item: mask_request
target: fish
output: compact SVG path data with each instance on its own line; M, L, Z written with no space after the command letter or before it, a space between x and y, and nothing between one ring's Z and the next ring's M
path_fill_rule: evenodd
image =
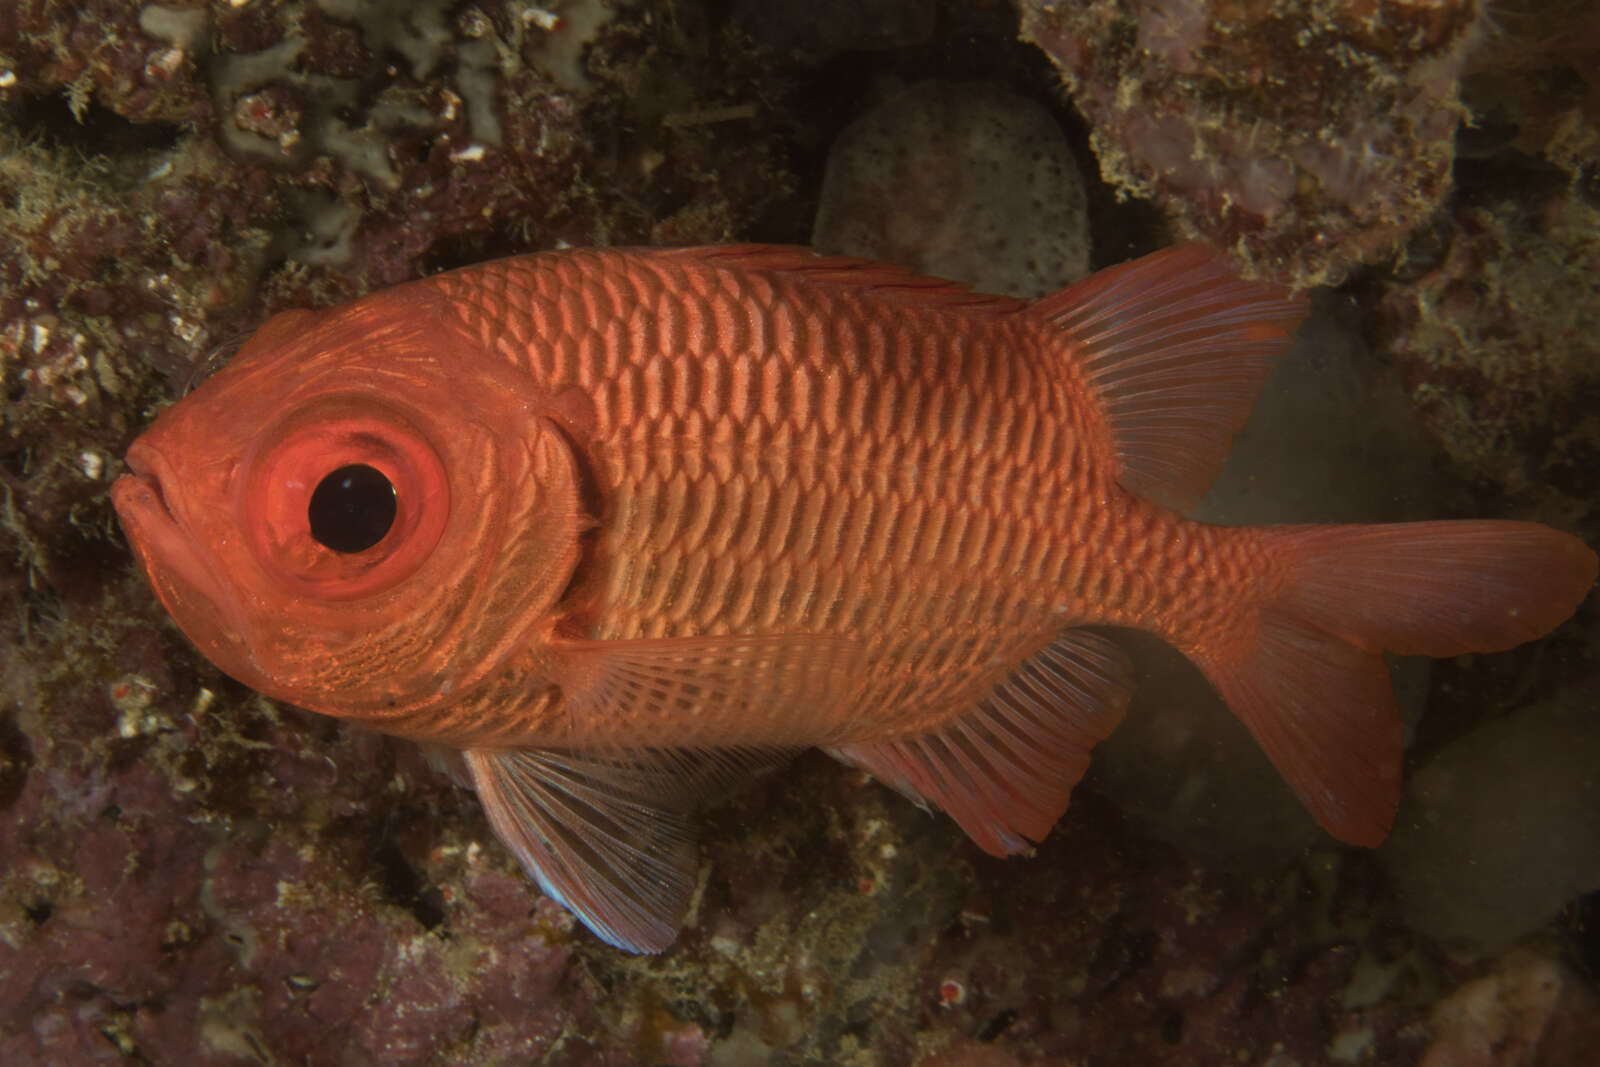
M325 311L286 310L264 323L229 363L160 415L131 446L111 497L130 546L157 597L192 643L224 673L272 698L421 743L478 795L491 828L537 883L607 943L633 953L663 952L678 937L695 879L694 807L753 772L814 746L954 821L986 854L1028 854L1063 814L1097 744L1119 725L1135 682L1115 629L1152 632L1196 662L1325 831L1344 843L1376 847L1390 830L1400 793L1403 738L1383 654L1442 656L1503 650L1547 633L1570 616L1596 581L1597 557L1578 537L1537 523L1503 520L1226 528L1184 517L1208 487L1308 306L1304 295L1241 277L1215 251L1182 245L1104 270L1034 302L984 294L891 265L769 245L679 249L566 249L503 259L409 282Z

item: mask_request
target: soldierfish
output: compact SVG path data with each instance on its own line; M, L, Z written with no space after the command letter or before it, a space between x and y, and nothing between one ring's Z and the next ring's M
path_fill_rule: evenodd
M1544 634L1570 615L1596 579L1596 556L1573 536L1529 522L1465 521L1366 526L1211 527L1181 516L1207 488L1307 304L1280 288L1241 280L1204 248L1175 248L1100 273L1034 303L989 296L890 266L773 247L568 251L505 259L402 285L325 312L286 311L266 323L231 363L166 412L132 446L112 498L154 591L191 640L224 671L270 696L454 752L498 835L541 886L613 946L657 952L674 941L691 887L690 805L706 788L755 761L815 745L955 820L985 852L1014 855L1045 836L1130 698L1130 663L1100 627L1135 627L1161 636L1197 662L1323 827L1339 840L1372 847L1387 834L1399 796L1402 734L1382 653L1443 655L1504 649Z

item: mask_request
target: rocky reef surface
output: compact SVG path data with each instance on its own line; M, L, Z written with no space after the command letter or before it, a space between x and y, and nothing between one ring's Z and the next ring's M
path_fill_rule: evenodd
M1435 210L1449 186L1455 131L1462 117L1456 88L1465 58L1480 32L1477 4L1455 0L1362 5L1334 2L1205 4L1186 0L1063 2L1024 0L1023 31L1060 65L1075 102L1092 125L1094 146L1104 178L1130 194L1160 198L1180 234L1226 247L1308 284L1340 279L1347 269L1392 246Z
M263 700L217 673L174 631L134 570L105 495L131 437L274 310L328 304L410 277L506 253L560 245L812 240L813 219L884 219L897 257L1016 288L1200 235L1267 277L1344 283L1327 292L1206 511L1224 522L1499 515L1552 522L1600 544L1600 84L1600 19L1570 5L1376 4L1038 0L637 2L486 0L29 0L0 6L0 934L0 1063L741 1065L1392 1064L1579 1067L1599 1041L1600 879L1594 794L1600 613L1593 604L1548 640L1507 654L1442 662L1412 678L1411 790L1395 840L1373 855L1336 847L1310 827L1237 727L1178 664L1146 660L1154 685L1034 858L986 858L953 827L816 754L762 779L705 817L699 889L681 944L660 957L627 957L600 944L523 878L468 795L434 772L411 746ZM828 156L837 142L878 163L956 176L856 202ZM1002 119L932 120L895 100L928 84L975 86L961 102L1024 100ZM1074 247L1042 262L1026 204L1043 195L1085 204L1050 218ZM983 220L970 245L917 218Z

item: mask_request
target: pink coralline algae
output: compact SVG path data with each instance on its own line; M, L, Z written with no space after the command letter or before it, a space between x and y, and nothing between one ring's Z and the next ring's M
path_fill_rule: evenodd
M0 988L7 1011L0 1023L0 1061L10 1064L96 1062L115 1049L151 1062L204 1064L270 1056L293 1062L426 1063L461 1054L532 1054L570 1027L587 1025L557 993L568 971L565 925L550 905L533 905L518 876L480 858L432 865L428 875L453 888L453 903L416 906L416 914L449 924L449 938L434 936L347 860L372 846L328 847L355 828L361 799L321 752L302 749L293 729L257 719L262 744L255 767L233 762L236 815L212 785L184 777L248 741L213 737L204 757L205 731L169 723L111 747L110 758L136 761L113 776L88 778L58 749L29 753L29 774L0 831L0 851L9 859ZM376 769L386 761L370 737L343 754ZM312 812L290 798L319 796ZM390 867L408 862L397 846ZM277 805L261 794L279 792Z
M1462 117L1455 86L1467 48L1474 38L1478 4L1470 0L1359 4L1300 0L1285 5L1240 1L1215 5L1184 0L1094 0L1088 3L1023 0L1023 33L1047 52L1061 70L1072 100L1090 121L1104 179L1127 193L1155 199L1182 235L1231 248L1262 271L1305 285L1339 280L1350 268L1391 250L1437 207L1450 187L1453 135Z

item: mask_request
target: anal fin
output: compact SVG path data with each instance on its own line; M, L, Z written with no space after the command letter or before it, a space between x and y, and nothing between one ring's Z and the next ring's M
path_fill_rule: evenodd
M1107 638L1085 630L1071 630L1018 667L968 713L927 733L882 742L829 748L830 755L862 769L917 802L938 807L951 816L983 851L999 856L1028 851L1030 841L1041 841L1067 808L1071 792L1086 771L1093 746L1109 735L1121 719L1133 691L1132 665L1124 653Z

